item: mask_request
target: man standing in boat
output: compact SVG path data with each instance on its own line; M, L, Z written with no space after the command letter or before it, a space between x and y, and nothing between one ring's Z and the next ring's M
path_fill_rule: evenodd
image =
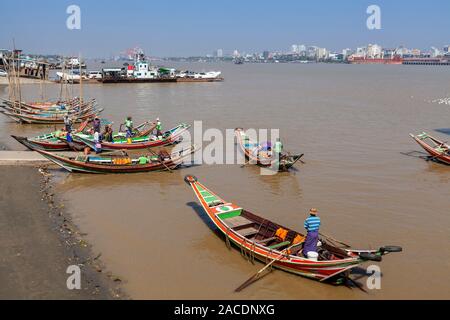
M277 138L277 139L274 145L273 150L275 158L274 158L278 168L279 170L280 160L281 154L283 150L283 145L280 139L281 138Z
M65 130L68 132L71 132L72 130L72 121L70 117L66 114L64 117Z
M307 234L303 249L303 255L308 258L308 252L317 252L317 245L319 237L319 230L321 223L321 219L317 215L317 209L313 208L310 211L310 216L305 220L304 225L305 229L307 230Z
M128 116L125 122L126 132L126 137L128 141L128 143L131 143L131 138L133 135L133 124L132 117L130 116Z
M159 118L157 118L156 121L156 135L157 137L162 136L162 124Z

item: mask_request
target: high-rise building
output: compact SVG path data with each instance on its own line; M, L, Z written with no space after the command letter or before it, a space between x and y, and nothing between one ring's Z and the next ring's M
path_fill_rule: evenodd
M315 57L319 60L323 60L328 58L329 53L327 49L325 48L318 48L317 51L317 57Z
M224 57L223 56L223 49L217 49L215 53L215 57L220 58Z
M291 46L291 52L295 54L298 54L299 53L299 49L298 45L294 44Z
M268 51L264 51L263 54L263 59L266 60L270 58L270 52Z
M317 58L318 54L318 50L319 48L315 46L309 46L306 51L307 56L310 58Z

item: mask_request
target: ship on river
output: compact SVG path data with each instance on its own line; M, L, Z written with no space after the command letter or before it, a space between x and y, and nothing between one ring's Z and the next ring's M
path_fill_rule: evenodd
M348 58L348 62L351 64L382 64L399 65L403 64L403 58L399 56L395 56L387 58L380 58L357 56L352 56Z
M126 64L124 68L103 68L101 78L97 80L104 83L132 83L155 82L203 82L222 81L221 75L220 71L201 72L183 71L178 71L174 68L158 67L150 64L141 50L135 56L134 63L130 64Z

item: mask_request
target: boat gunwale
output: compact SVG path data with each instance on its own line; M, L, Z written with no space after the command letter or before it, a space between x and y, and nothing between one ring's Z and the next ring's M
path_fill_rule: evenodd
M191 185L196 195L207 214L210 219L222 233L237 245L241 247L243 246L247 249L250 250L266 259L277 259L283 253L280 251L271 249L246 238L227 226L225 224L219 217L217 217L211 209L216 207L209 207L197 187L197 183L202 188L206 190L223 202L221 205L225 205L228 203L214 193L199 182L191 183ZM289 265L293 265L301 268L318 267L322 270L326 270L327 267L332 268L334 267L339 269L353 264L356 266L363 262L358 256L350 257L343 259L315 261L302 257L290 255L285 255L276 263L285 263ZM230 234L234 235L236 239L230 237ZM260 249L258 253L256 247ZM239 244L238 240L242 240ZM319 277L323 277L323 275L319 275ZM258 217L258 216L250 212L252 214ZM251 244L248 247L247 244ZM286 228L288 230L292 229Z

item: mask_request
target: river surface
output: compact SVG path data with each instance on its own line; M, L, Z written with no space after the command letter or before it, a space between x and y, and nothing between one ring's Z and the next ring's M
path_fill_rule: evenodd
M85 85L84 96L94 98L106 109L102 116L120 124L127 115L132 115L136 123L160 116L166 129L181 122L203 121L203 128L233 129L237 127L250 128L279 128L286 150L303 153L305 164L296 166L298 170L273 176L261 176L257 167L234 165L204 165L170 172L127 175L93 175L71 174L56 169L52 171L57 177L57 187L74 219L112 273L122 277L125 288L134 299L326 299L450 299L450 167L419 158L421 153L403 154L422 150L407 134L426 131L446 142L450 137L436 130L450 128L450 105L434 103L434 99L450 97L450 68L445 67L267 64L175 64L194 70L222 70L226 81L219 83ZM263 265L246 262L237 250L229 250L203 219L193 192L182 180L186 174L195 174L202 183L227 200L274 221L301 231L309 208L317 207L322 220L322 231L359 248L377 248L383 245L401 245L405 252L387 255L380 264L382 274L381 289L364 293L359 290L322 284L277 270L237 295L233 290ZM30 135L52 131L48 127L16 125L2 116L0 130L1 143L12 149L24 149L10 138L9 134ZM23 86L23 96L29 99L39 96L39 86ZM48 96L58 97L58 85L45 85ZM6 88L0 88L1 94L6 95Z

